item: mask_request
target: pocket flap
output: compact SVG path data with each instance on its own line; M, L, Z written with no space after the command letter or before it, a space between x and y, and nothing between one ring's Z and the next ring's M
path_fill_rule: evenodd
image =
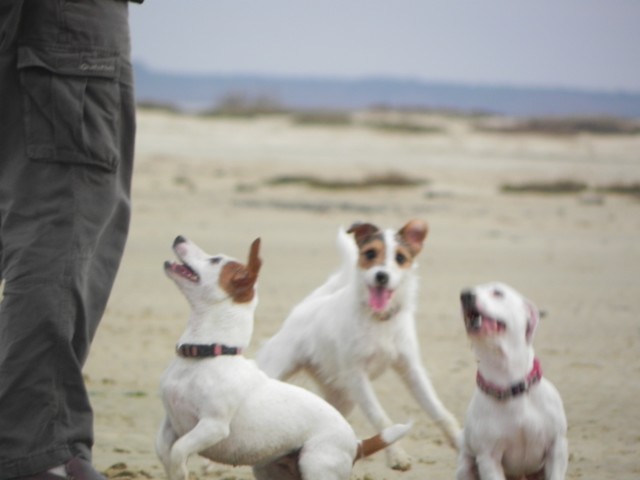
M97 53L73 52L65 51L23 46L18 49L18 68L34 67L38 67L46 69L54 73L65 75L98 77L112 79L117 78L118 72L118 56L114 54Z

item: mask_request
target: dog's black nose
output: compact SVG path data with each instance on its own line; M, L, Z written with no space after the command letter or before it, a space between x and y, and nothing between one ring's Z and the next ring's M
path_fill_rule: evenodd
M186 238L181 235L180 235L176 237L173 243L173 245L174 247L181 243L182 243L186 242Z
M377 285L384 286L389 282L389 276L386 272L380 271L376 273L375 278Z
M471 290L467 289L461 292L460 297L463 308L468 309L472 309L475 305L475 295Z

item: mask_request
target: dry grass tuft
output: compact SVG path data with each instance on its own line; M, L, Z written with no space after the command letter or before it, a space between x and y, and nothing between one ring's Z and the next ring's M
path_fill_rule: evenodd
M313 176L306 175L294 176L277 176L266 181L267 185L271 186L300 185L316 189L333 190L359 190L379 188L402 188L419 186L428 183L425 179L410 177L397 172L389 172L382 174L374 174L367 176L362 179L325 179Z
M339 127L348 126L352 124L352 115L348 112L328 110L308 110L306 111L295 112L291 114L291 118L294 124L301 125L313 125Z
M588 187L585 183L572 180L555 180L546 182L541 181L533 182L528 182L520 184L503 184L500 189L502 193L525 193L548 194L570 194L584 192Z
M382 132L408 134L435 134L444 133L445 129L439 126L426 124L421 122L405 119L395 121L383 120L369 121L365 123L365 126Z
M599 193L621 195L629 196L640 199L640 182L636 183L632 183L626 184L621 183L611 184L607 186L603 186L596 188Z
M565 136L571 136L585 133L599 135L635 135L640 134L640 124L636 121L627 119L606 117L594 117L534 118L527 119L497 118L493 117L476 123L475 127L478 131L507 134L535 134Z

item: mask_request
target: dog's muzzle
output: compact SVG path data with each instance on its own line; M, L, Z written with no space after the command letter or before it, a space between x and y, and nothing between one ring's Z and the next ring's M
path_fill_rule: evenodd
M461 293L461 301L465 325L468 333L473 334L484 332L489 332L498 333L506 330L506 323L500 319L492 317L482 310L478 305L478 299L475 293L471 290L463 290Z
M464 312L475 308L476 298L474 293L470 290L463 290L460 296L462 305Z
M465 323L468 330L479 330L482 324L482 315L476 306L476 295L470 290L463 290L460 296Z

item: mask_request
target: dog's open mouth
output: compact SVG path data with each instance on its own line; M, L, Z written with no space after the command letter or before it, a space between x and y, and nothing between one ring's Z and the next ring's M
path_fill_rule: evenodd
M181 263L166 261L164 265L165 266L165 270L169 270L175 274L192 282L197 283L200 279L198 275L189 265L185 263Z
M369 287L369 305L371 309L375 312L381 312L387 309L389 303L393 294L393 290L383 287L376 286L378 287Z
M489 316L480 311L476 306L463 308L464 319L467 331L472 334L477 333L497 333L506 330L506 324L502 321Z

